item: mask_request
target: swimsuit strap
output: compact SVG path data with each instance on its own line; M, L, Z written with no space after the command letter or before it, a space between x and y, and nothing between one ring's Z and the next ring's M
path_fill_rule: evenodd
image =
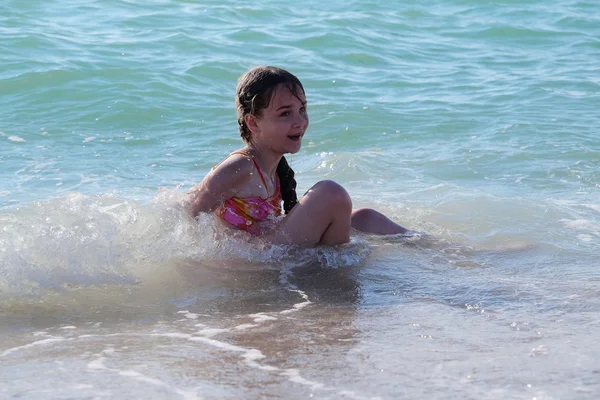
M266 181L258 164L253 157L252 157L247 153L243 151L235 151L230 154L230 155L237 154L243 155L251 159L251 160L254 164L256 169L257 170L262 181L268 196L268 187Z
M265 189L266 192L267 190L267 196L268 194L268 187L265 179L262 173L260 168L257 163L254 159L252 159L262 181L264 185Z

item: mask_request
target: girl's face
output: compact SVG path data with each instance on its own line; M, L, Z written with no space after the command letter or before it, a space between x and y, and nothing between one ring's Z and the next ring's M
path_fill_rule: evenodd
M259 116L246 116L246 122L251 129L252 133L251 140L254 144L263 148L267 148L274 152L283 154L288 153L295 153L300 150L302 138L309 124L309 120L306 109L306 100L303 92L298 93L298 98L293 94L285 84L280 84L274 90L269 106L261 111Z

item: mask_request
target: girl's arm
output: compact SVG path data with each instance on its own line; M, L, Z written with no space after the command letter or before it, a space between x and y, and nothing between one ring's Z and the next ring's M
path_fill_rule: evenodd
M191 189L187 194L183 204L187 211L193 218L197 217L199 213L204 212L208 213L213 211L224 202L234 196L249 183L254 167L252 161L246 157L235 155L230 157L217 166L214 170L210 171L203 181Z

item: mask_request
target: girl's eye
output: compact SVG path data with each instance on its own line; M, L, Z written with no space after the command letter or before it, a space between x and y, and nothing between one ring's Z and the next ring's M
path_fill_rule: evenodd
M285 111L281 113L280 116L285 117L285 116L289 116L290 114L290 112L289 111Z
M301 113L306 113L307 112L306 107L302 107L300 110Z

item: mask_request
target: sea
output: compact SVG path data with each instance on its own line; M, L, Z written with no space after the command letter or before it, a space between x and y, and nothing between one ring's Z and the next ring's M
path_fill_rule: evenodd
M303 2L220 0L0 0L0 399L600 399L600 3L594 0L437 0L406 2L370 0L307 1ZM321 180L334 180L347 188L355 207L375 208L410 230L406 235L375 236L354 232L348 245L308 249L271 245L241 232L228 236L210 214L192 220L179 205L186 191L201 181L213 165L241 146L234 102L236 81L243 72L256 65L274 65L292 71L304 84L311 121L300 152L287 158L296 173L299 195Z

